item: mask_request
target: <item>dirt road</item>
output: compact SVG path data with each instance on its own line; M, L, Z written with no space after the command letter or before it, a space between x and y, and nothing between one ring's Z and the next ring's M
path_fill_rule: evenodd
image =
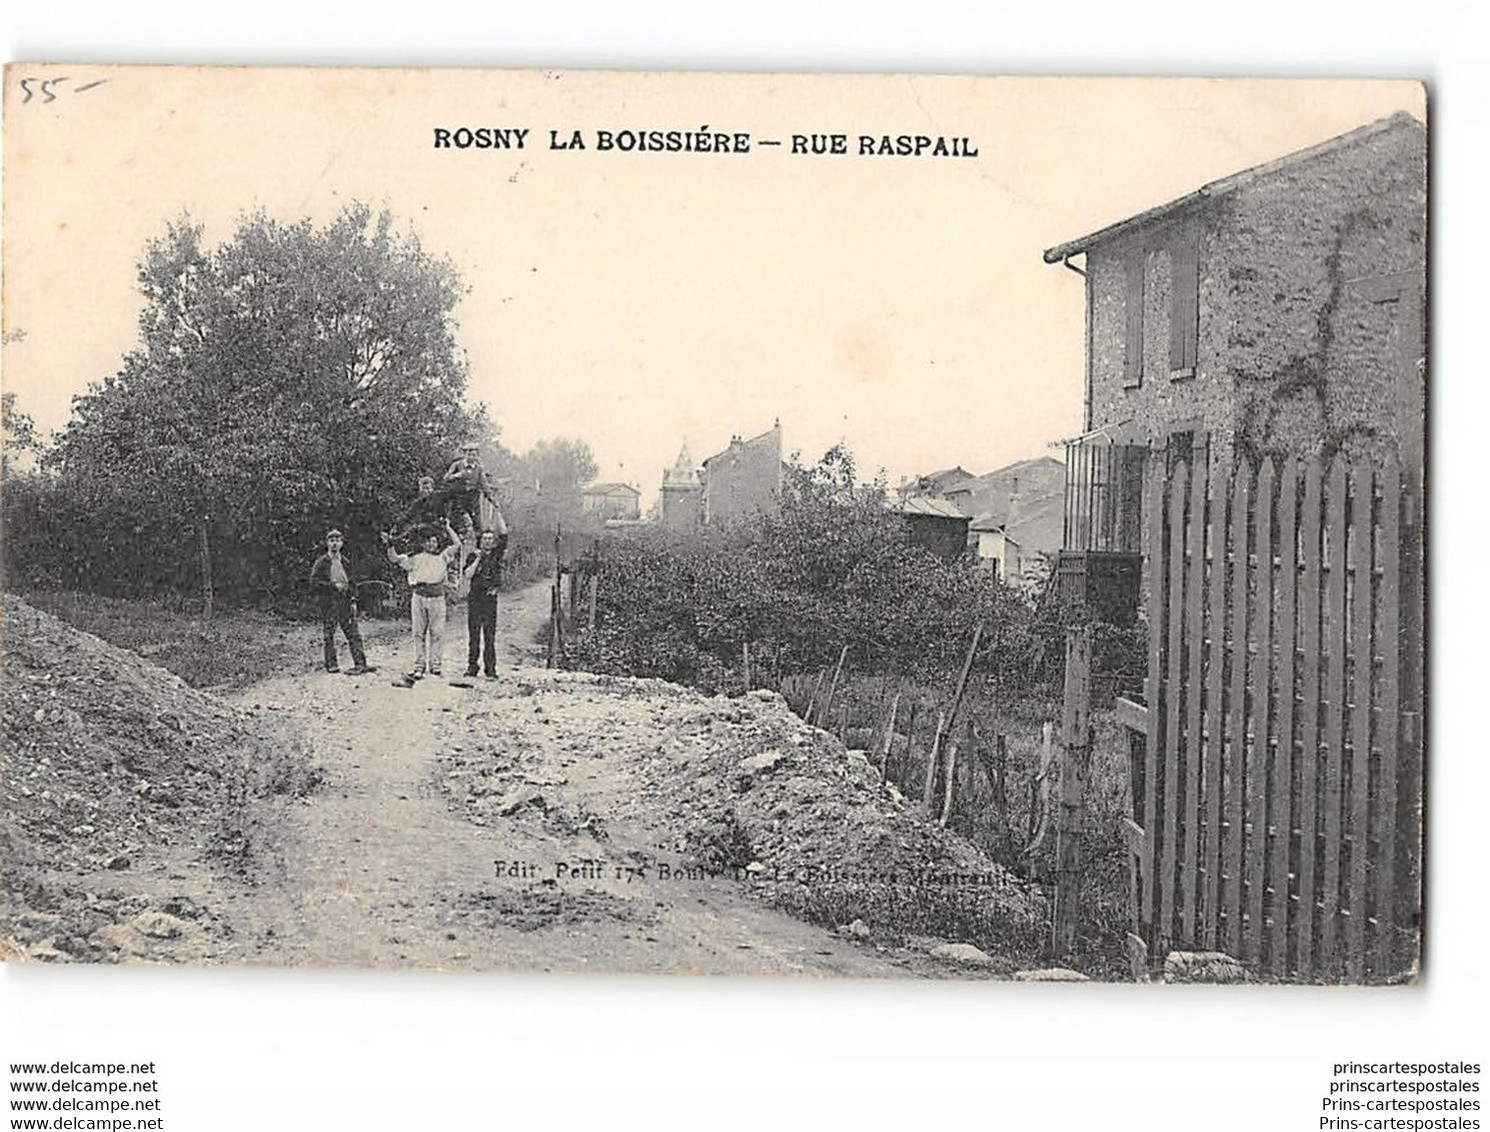
M368 651L379 672L363 678L298 672L264 682L235 697L241 707L299 723L327 777L322 790L285 806L251 886L228 902L234 940L216 961L302 966L343 965L437 969L902 975L907 971L864 943L848 940L764 906L731 877L685 874L685 857L671 852L676 831L646 803L638 760L655 750L670 713L687 712L700 697L659 684L642 694L614 695L601 677L543 671L541 650L528 643L547 612L547 590L541 586L503 601L498 625L502 661L498 679L460 687L448 682L463 671L464 625L453 623L443 680L426 679L407 691L389 686L408 661L405 638L376 633ZM305 656L316 655L308 631Z

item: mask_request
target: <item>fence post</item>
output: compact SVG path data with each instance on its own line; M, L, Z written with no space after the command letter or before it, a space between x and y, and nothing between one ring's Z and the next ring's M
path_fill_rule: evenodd
M905 753L903 759L898 760L897 769L902 787L908 786L904 779L907 770L913 763L916 718L919 712L920 704L919 698L914 695L914 687L912 687L912 695L909 714L907 720L907 740Z
M212 621L214 609L214 597L208 529L209 515L202 514L199 521L199 554L202 580L203 600L203 617L205 621Z
M933 804L934 792L938 763L941 757L941 746L943 741L946 716L945 711L939 711L937 725L934 735L932 748L928 760L922 795L923 802L929 810Z
M1044 842L1049 830L1050 794L1050 780L1054 761L1053 722L1046 721L1041 724L1041 746L1039 771L1030 784L1031 803L1027 846L1024 851L1026 855L1033 855Z
M888 761L895 734L895 727L900 697L900 690L898 686L892 700L885 734L883 743L879 768L883 779L887 777Z
M1090 670L1092 635L1090 626L1068 628L1066 642L1066 665L1063 706L1059 820L1057 829L1055 894L1052 921L1052 951L1055 958L1068 954L1074 949L1081 877L1080 837L1083 820L1083 794L1090 765L1092 738L1090 719Z
M563 654L562 627L563 616L561 582L562 578L562 559L561 548L562 526L556 526L554 542L555 563L551 597L551 620L549 644L546 667L552 669L560 666Z
M967 719L964 724L963 736L960 742L954 741L949 744L945 771L946 777L940 822L943 827L947 825L952 813L954 801L956 773L960 748L965 747L970 755L974 746L972 721Z
M932 753L924 797L925 802L929 808L934 801L934 784L936 767L941 755L942 748L955 721L962 702L976 651L983 631L983 625L980 621L975 627L964 663L959 676L950 710L939 713L938 726L934 737Z
M994 816L999 838L1000 844L1006 846L1012 843L1013 835L1009 827L1009 807L1005 781L1007 765L1006 737L1002 732L994 735L995 750L992 779Z
M831 708L848 650L848 646L844 645L841 650L840 656L829 683L825 700L819 706L815 722L817 726L823 727L825 723L831 727Z
M818 709L819 699L828 677L828 670L826 667L813 682L802 716L803 720L808 724L812 724L816 713Z

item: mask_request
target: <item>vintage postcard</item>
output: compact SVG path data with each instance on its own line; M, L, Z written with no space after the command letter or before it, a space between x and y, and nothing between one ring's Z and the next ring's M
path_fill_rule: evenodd
M1409 82L12 65L4 83L3 878L0 945L8 961L1097 981L1402 984L1419 972L1424 768L1424 454L1428 124L1423 86Z

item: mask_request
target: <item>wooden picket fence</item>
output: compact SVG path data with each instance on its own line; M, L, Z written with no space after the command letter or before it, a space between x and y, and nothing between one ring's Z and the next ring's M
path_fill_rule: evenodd
M1339 457L1332 462L1240 464L1214 472L1202 462L1151 478L1144 508L1150 568L1145 593L1150 632L1146 706L1126 705L1135 734L1131 828L1136 951L1160 958L1172 948L1224 951L1277 978L1311 981L1392 981L1416 968L1421 897L1423 596L1421 494L1412 469Z

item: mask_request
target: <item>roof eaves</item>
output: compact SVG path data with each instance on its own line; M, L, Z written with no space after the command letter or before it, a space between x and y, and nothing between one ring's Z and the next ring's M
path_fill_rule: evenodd
M1083 253L1099 243L1103 243L1177 215L1210 196L1209 185L1175 200L1122 220L1090 234L1045 250L1042 258L1046 264L1055 264L1063 261L1071 256Z
M1184 196L1119 221L1089 234L1045 250L1042 258L1046 264L1056 264L1074 255L1081 254L1097 245L1158 222L1169 219L1202 201L1229 193L1262 177L1277 173L1400 127L1422 128L1422 123L1403 110L1392 115L1306 148L1219 178Z

